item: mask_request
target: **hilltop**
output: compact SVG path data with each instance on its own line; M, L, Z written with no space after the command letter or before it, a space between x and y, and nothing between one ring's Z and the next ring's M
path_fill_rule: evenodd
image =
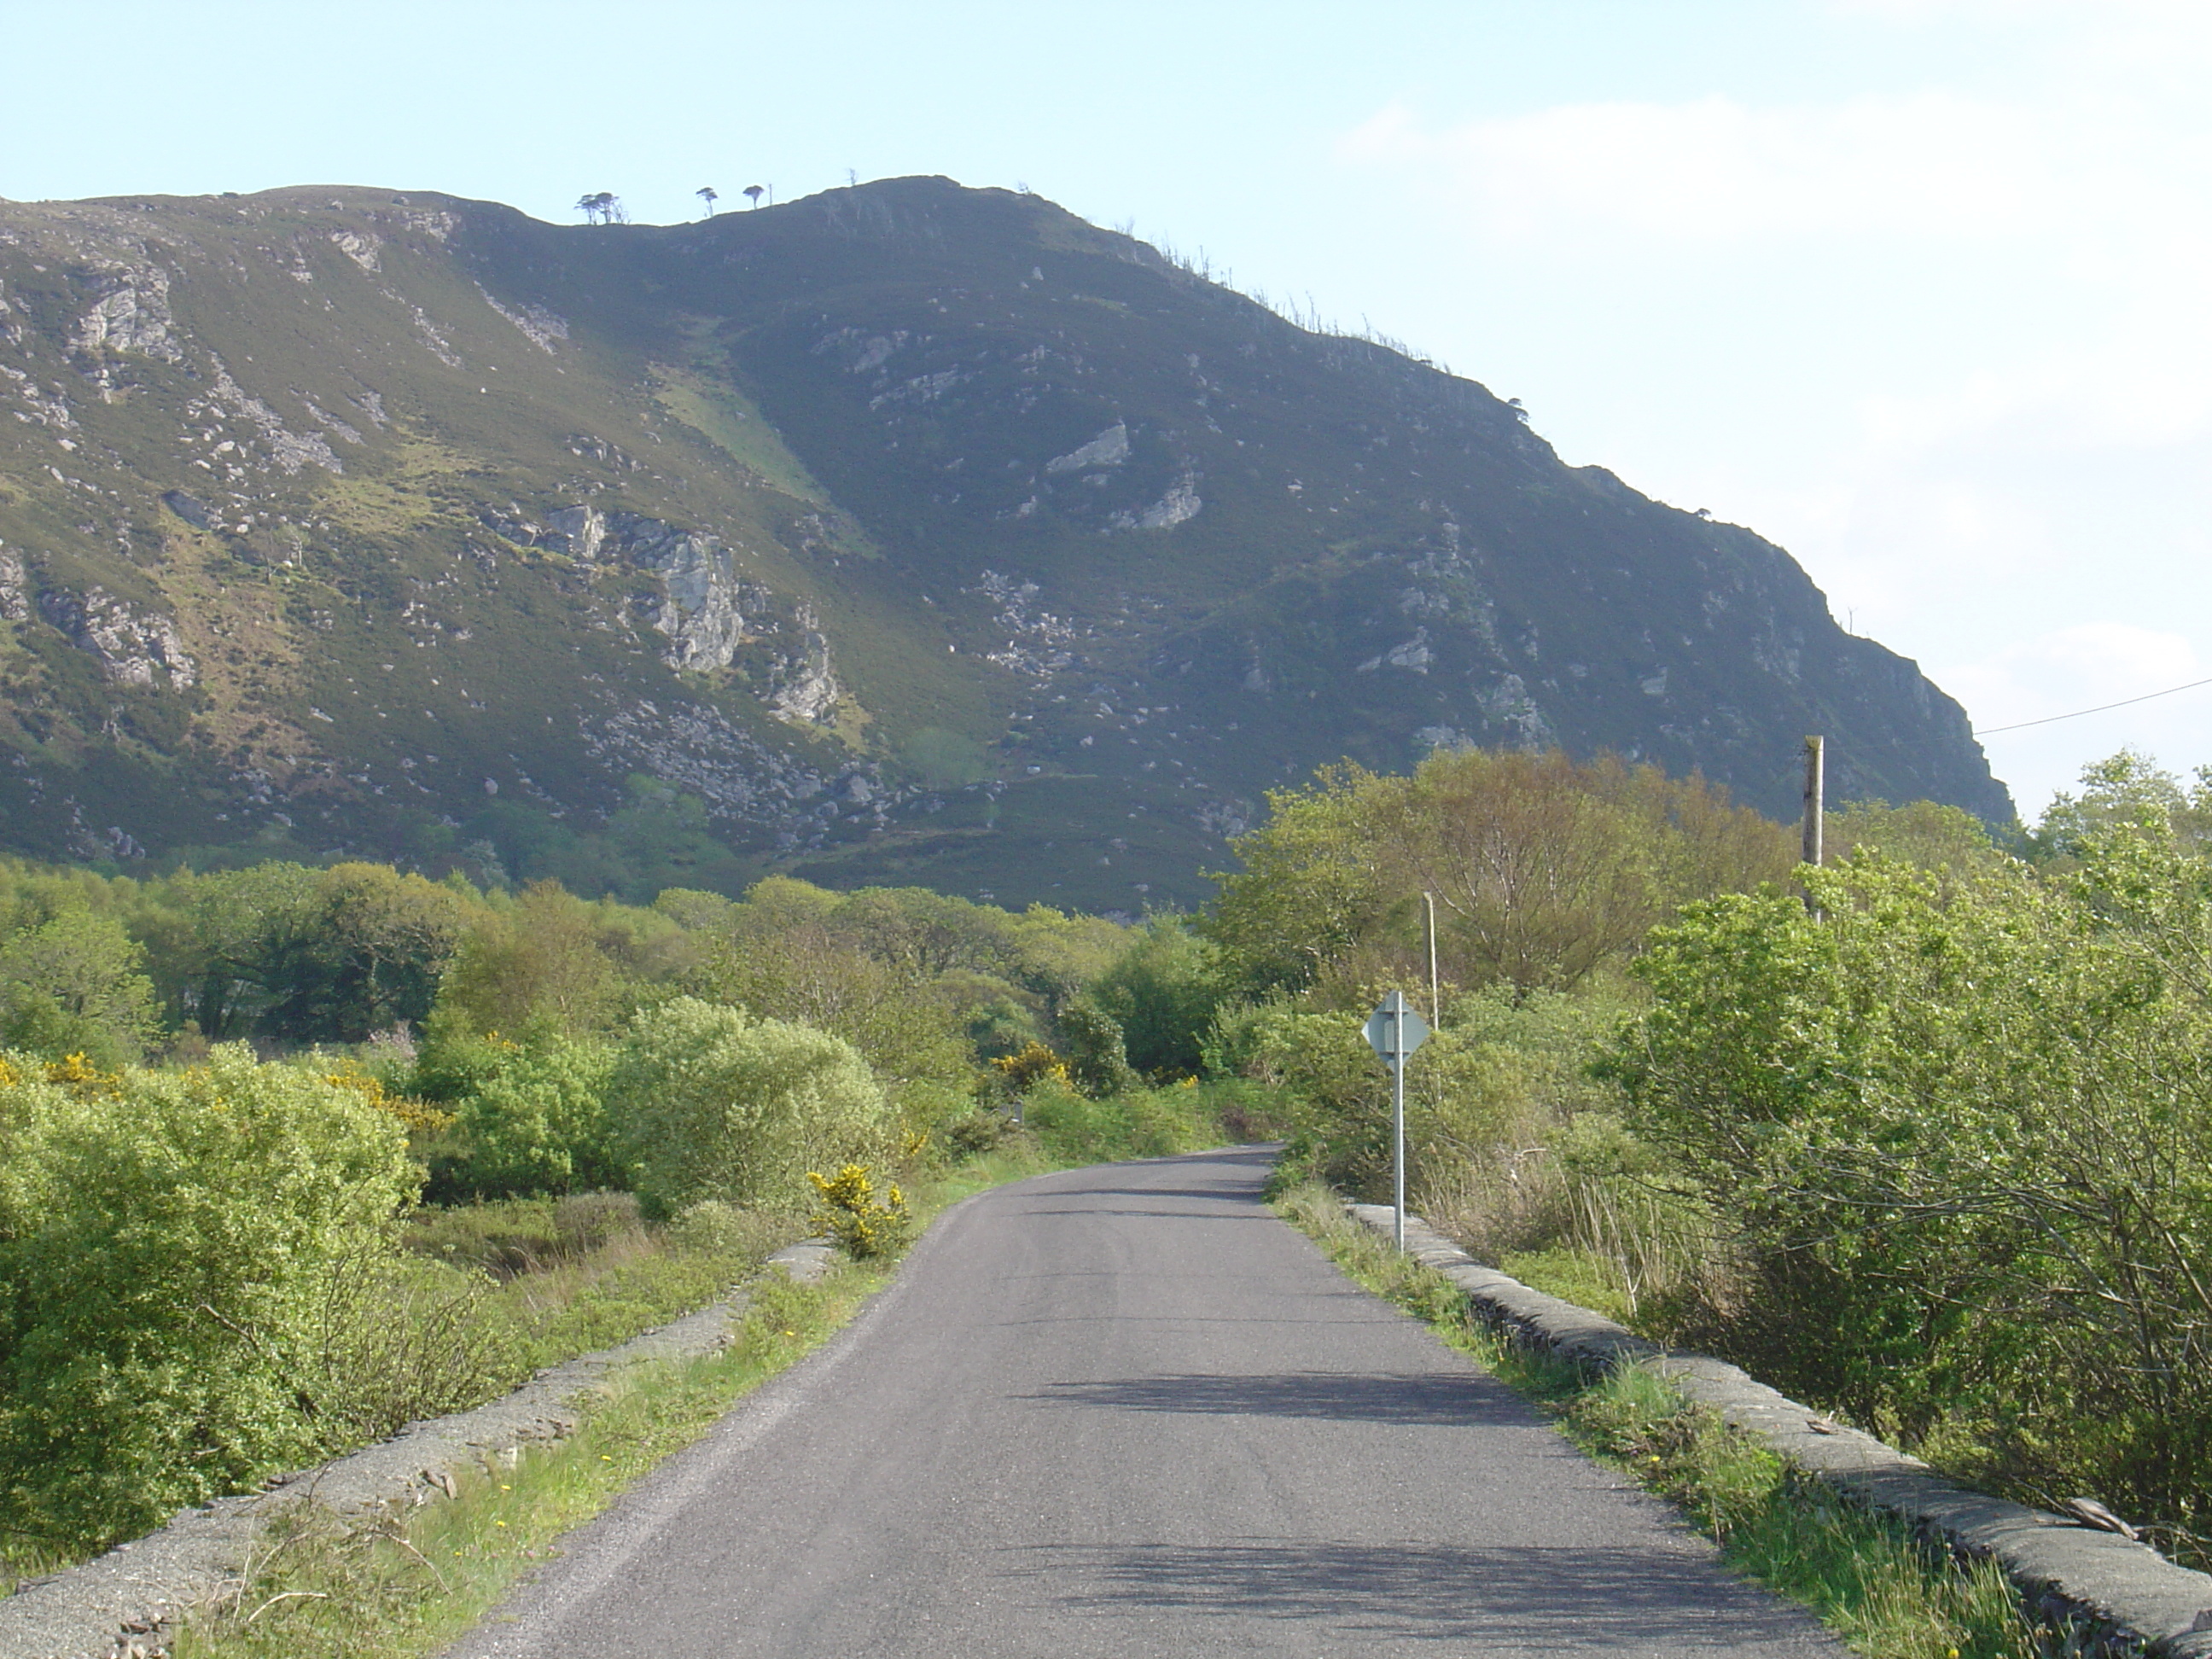
M100 860L346 854L597 886L730 885L773 867L837 886L882 880L1111 910L1194 900L1265 793L1336 757L1401 770L1440 743L1605 748L1719 780L1768 811L1792 811L1799 738L1826 733L1837 797L1928 798L2010 817L1961 710L1904 658L1840 629L1801 568L1754 532L1651 501L1600 468L1565 466L1511 404L1378 343L1307 331L1249 299L1034 196L906 178L679 226L547 225L498 205L386 189L292 189L249 196L0 206L0 838L25 854Z

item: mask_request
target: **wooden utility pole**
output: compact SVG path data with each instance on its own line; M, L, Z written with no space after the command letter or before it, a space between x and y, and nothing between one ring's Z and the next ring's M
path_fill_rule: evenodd
M1825 792L1824 738L1814 734L1805 738L1805 774L1801 856L1803 863L1818 868L1823 861L1824 795ZM1817 917L1819 910L1809 890L1804 899L1808 911Z
M1432 1026L1440 1030L1442 1026L1440 1006L1435 911L1433 894L1425 890L1423 896L1425 909L1425 930L1428 963L1429 985L1431 993L1431 1022Z

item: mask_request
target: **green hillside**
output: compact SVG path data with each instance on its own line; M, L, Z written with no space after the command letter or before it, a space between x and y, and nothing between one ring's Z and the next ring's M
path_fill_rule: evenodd
M1795 562L1753 533L1651 502L1598 468L1571 469L1485 389L1365 342L1316 334L1039 198L912 178L678 227L545 225L497 205L356 188L0 207L0 836L15 851L81 860L354 854L586 887L730 886L773 866L836 886L884 880L1113 910L1193 899L1265 792L1338 757L1402 770L1437 744L1559 744L1699 769L1771 811L1791 809L1798 739L1827 734L1837 794L1933 799L2010 816L1960 709L1905 659L1841 631Z

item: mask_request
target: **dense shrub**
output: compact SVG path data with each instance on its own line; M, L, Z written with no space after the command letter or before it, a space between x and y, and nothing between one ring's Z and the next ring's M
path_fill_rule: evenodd
M17 928L11 936L0 936L0 1046L53 1056L83 1052L96 1064L113 1066L137 1058L154 1026L154 986L142 971L143 952L117 919L72 904Z
M186 1073L58 1071L58 1083L19 1056L0 1069L0 1506L15 1529L81 1545L133 1534L187 1504L240 1486L318 1449L325 1432L320 1340L324 1310L343 1266L380 1250L392 1211L414 1187L403 1126L362 1094L301 1068L258 1064L245 1048L228 1046Z
M610 1109L637 1160L639 1194L651 1213L667 1216L707 1199L771 1209L804 1204L808 1170L883 1160L897 1130L894 1110L864 1059L849 1043L817 1030L685 998L642 1014L635 1023L611 1080Z
M1392 1084L1389 1073L1366 1041L1361 1015L1279 1002L1238 1007L1217 1028L1210 1047L1217 1065L1279 1090L1277 1117L1287 1134L1286 1173L1320 1179L1370 1199L1388 1200L1391 1177ZM1475 1040L1449 1028L1433 1034L1407 1064L1405 1098L1409 1191L1424 1196L1474 1163L1489 1161L1516 1126L1526 1098L1527 1060L1508 1044Z
M1127 1057L1121 1021L1088 996L1077 999L1063 1011L1059 1022L1062 1034L1067 1073L1077 1086L1096 1097L1107 1097L1140 1085L1140 1079Z
M629 1158L620 1148L605 1102L618 1048L611 1042L545 1033L526 1044L510 1045L495 1067L458 1102L456 1112L460 1155L441 1171L441 1185L486 1196L577 1192L629 1184Z
M1051 1157L1070 1164L1164 1156L1217 1146L1231 1138L1222 1130L1211 1090L1194 1083L1150 1090L1139 1085L1108 1097L1092 1097L1049 1079L1032 1089L1024 1100L1024 1126Z
M2212 1449L2212 866L2148 823L2081 842L2079 875L2053 884L2019 866L1950 878L1873 858L1807 876L1820 918L1784 894L1735 896L1695 908L1660 939L1640 968L1656 999L1611 1062L1634 1104L1636 1125L1711 1194L1748 1267L1729 1334L1770 1373L2031 1491L2081 1490L2181 1528L2201 1525Z
M1088 999L1120 1026L1127 1064L1157 1082L1197 1075L1202 1066L1201 1042L1223 995L1223 980L1212 948L1195 935L1181 917L1154 920L1091 986Z
M1456 749L1437 750L1408 777L1381 776L1350 764L1325 769L1309 789L1271 793L1269 821L1232 842L1242 869L1224 877L1218 904L1203 926L1239 988L1249 994L1304 988L1333 975L1372 982L1422 978L1420 894L1434 894L1443 976L1469 987L1502 980L1521 989L1570 988L1637 945L1646 929L1686 901L1784 878L1794 862L1789 834L1698 777L1678 780L1608 755L1578 763L1561 753Z
M814 1223L855 1260L895 1255L903 1248L910 1236L913 1219L901 1188L896 1182L887 1186L880 1200L873 1181L865 1166L849 1163L830 1176L810 1170L809 1178L822 1204Z

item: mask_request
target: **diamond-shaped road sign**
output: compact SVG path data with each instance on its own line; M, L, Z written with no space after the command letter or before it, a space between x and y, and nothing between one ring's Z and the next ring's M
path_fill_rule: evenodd
M1420 1046L1430 1034L1429 1028L1400 992L1390 992L1366 1021L1365 1035L1371 1047L1394 1069Z

